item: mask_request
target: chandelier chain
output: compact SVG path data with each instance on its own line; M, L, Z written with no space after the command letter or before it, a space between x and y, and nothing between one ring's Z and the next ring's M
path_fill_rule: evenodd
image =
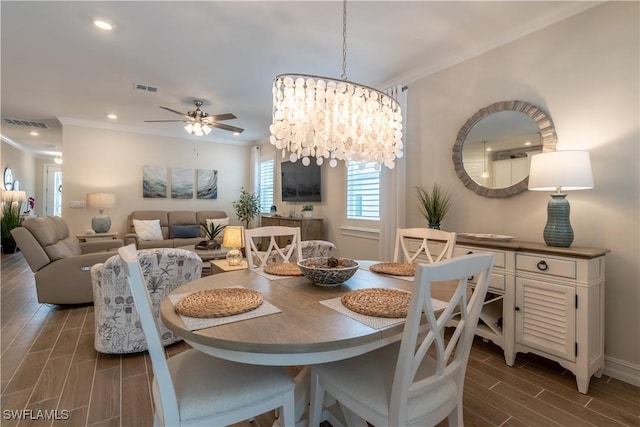
M347 40L347 0L343 0L343 52L342 71L341 80L347 80L346 67L347 43L346 38Z

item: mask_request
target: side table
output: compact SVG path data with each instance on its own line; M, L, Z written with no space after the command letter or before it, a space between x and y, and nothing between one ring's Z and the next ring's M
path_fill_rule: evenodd
M105 233L83 234L77 234L76 237L80 243L85 243L90 241L109 240L116 240L118 235L115 231L111 233Z
M210 260L210 268L211 274L217 274L232 271L245 269L249 268L246 260L241 261L240 265L234 266L229 265L226 259L220 259L216 260Z

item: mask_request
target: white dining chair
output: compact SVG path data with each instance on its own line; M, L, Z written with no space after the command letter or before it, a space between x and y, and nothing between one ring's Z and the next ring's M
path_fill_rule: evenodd
M300 227L274 226L266 226L250 229L245 229L244 234L246 256L249 269L255 269L264 267L272 255L276 255L282 260L279 262L292 262L294 253L296 260L302 260L301 239ZM278 240L288 242L279 246ZM268 241L268 245L263 244Z
M441 230L426 228L398 228L396 234L396 239L393 262L406 262L413 263L418 261L432 263L441 261L453 257L456 241L456 233ZM419 246L415 245L419 242ZM421 255L422 259L418 259Z
M154 426L183 426L187 425L216 426L233 424L272 410L280 410L283 426L294 426L294 381L284 368L236 363L212 357L192 348L166 359L158 327L152 312L151 302L134 244L120 248L118 252L123 262L124 273L128 279L135 305L140 315L141 325L146 338L154 375L152 390L154 406Z
M367 426L366 421L376 426L434 425L447 418L450 427L463 426L463 413L462 409L464 377L476 326L488 286L494 258L494 254L471 254L432 264L418 264L412 295L401 341L357 357L340 361L311 366L311 391L310 426L318 426L326 393L339 402L349 425ZM431 284L445 281L456 281L455 290L446 308L436 316L431 299ZM467 278L471 276L475 276L479 279L471 296L467 301ZM457 319L455 328L447 341L444 329L454 315ZM420 330L425 316L429 327L427 331Z

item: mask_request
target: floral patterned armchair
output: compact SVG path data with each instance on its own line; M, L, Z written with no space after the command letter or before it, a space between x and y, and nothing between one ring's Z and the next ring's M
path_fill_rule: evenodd
M321 240L307 240L301 242L302 259L321 257L330 257L334 255L336 247L332 242ZM272 251L266 263L268 264L280 262L283 260L276 251ZM296 255L295 250L290 261L294 263L298 261ZM283 250L283 252L287 253L290 245L287 245Z
M122 268L120 256L115 255L102 263L94 265L91 269L91 276L94 298L95 324L95 348L98 352L115 354L141 352L148 348L126 276ZM178 287L201 277L202 261L195 253L186 250L174 248L157 248L138 251L138 258L141 265L157 318L160 326L163 344L168 345L181 340L163 325L160 319L159 309L162 298Z

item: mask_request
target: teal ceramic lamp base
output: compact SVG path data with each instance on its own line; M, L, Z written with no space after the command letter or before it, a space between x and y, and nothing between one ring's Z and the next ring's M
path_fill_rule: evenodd
M103 215L98 215L92 219L91 224L91 228L97 233L107 233L111 226L111 221L109 216Z
M570 206L565 194L552 194L547 207L547 212L548 216L546 225L543 232L543 237L545 242L548 246L559 247L570 247L574 237L573 231L570 222Z

